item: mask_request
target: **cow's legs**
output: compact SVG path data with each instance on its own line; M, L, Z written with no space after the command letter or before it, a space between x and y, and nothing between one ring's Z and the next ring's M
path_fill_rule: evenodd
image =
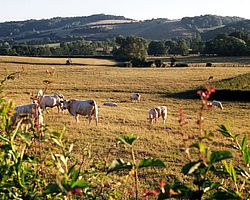
M79 115L77 114L76 113L75 118L77 123L79 123Z
M60 113L60 108L57 104L58 113Z
M89 123L88 121L89 125L90 125L92 119L91 115L88 115L88 119Z
M42 110L45 110L47 114L49 113L46 107Z
M96 127L98 124L98 118L95 117Z

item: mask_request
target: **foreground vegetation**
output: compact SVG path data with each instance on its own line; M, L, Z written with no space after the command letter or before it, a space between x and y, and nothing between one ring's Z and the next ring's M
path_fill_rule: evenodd
M222 188L217 183L222 184L219 178L223 174L224 183L223 188L236 198L248 199L249 183L246 178L239 176L242 171L234 170L236 165L245 171L249 162L245 152L249 151L247 147L248 139L244 135L249 133L249 123L246 119L249 115L249 103L243 102L223 102L224 110L209 110L204 106L201 111L201 103L198 94L196 99L166 98L167 95L195 88L206 83L209 76L213 75L215 80L219 80L250 72L249 68L241 67L228 69L224 67L207 68L203 67L177 68L134 68L120 68L114 67L115 63L111 61L90 59L78 59L77 63L82 65L69 66L61 65L62 60L58 59L20 58L2 57L0 72L3 78L10 73L23 71L20 77L4 84L4 96L8 99L12 98L17 105L31 102L30 97L40 89L48 86L46 93L63 93L67 99L75 98L84 99L95 99L99 107L99 126L87 125L87 120L82 119L78 125L69 114L57 114L56 110L51 110L49 114L44 114L45 122L48 126L45 130L41 132L35 128L29 134L20 130L9 135L5 134L5 127L2 123L2 146L1 154L12 151L17 156L15 161L0 160L6 166L13 162L14 171L6 168L6 175L4 180L12 182L16 177L20 178L18 185L12 186L18 188L19 195L37 195L37 199L45 194L49 198L61 197L73 198L77 195L85 195L85 198L120 199L138 198L147 197L154 194L160 198L168 198L163 193L177 197L186 194L186 198L192 199L190 195L198 194L198 200L203 195L202 191ZM151 128L147 125L147 109L159 105L168 105L169 112L166 127L160 121ZM238 150L230 149L231 142L224 138L217 130L219 124L223 124L228 120L232 127L231 131L221 125L221 132L233 141ZM139 103L131 103L128 98L132 92L141 92L143 101ZM2 122L5 122L6 116L13 105L2 101ZM192 151L186 155L183 150L190 146L199 149L199 155ZM112 101L118 103L118 107L106 107L101 104L107 101ZM232 164L225 163L221 165L220 160L228 159L234 156ZM205 121L197 125L197 116L204 117ZM31 185L21 182L35 179L38 180ZM116 146L116 137L126 146ZM130 170L118 173L110 172L125 168ZM214 173L214 169L221 169L222 165L226 171ZM185 193L183 188L177 187L180 182L186 186ZM191 164L183 168L184 176L180 170L189 162L197 165ZM155 166L152 170L140 166ZM194 183L188 174L195 176ZM220 158L212 152L219 152ZM23 170L21 163L28 167ZM166 168L154 168L166 165ZM134 180L136 173L139 179ZM133 187L134 182L139 186ZM52 69L49 64L54 64ZM239 133L238 137L233 133ZM242 160L240 155L244 155ZM211 140L202 140L206 138ZM209 186L207 180L210 180Z

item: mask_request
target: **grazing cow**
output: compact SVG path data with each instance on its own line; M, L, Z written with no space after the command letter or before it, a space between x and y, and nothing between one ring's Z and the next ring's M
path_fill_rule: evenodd
M48 113L47 109L45 108L50 107L52 108L56 106L58 110L58 114L60 111L61 110L63 110L62 107L63 106L62 103L64 99L64 96L61 94L55 94L47 95L43 95L43 92L40 90L38 93L38 99L40 106L44 112L45 109L47 113Z
M89 124L91 123L92 117L93 116L94 116L96 123L96 127L98 124L98 110L96 102L93 100L77 100L73 99L75 100L64 100L63 103L63 109L68 109L69 113L75 117L77 123L78 121L79 123L78 115L88 116Z
M167 107L165 106L160 106L155 108L150 109L148 115L149 113L149 122L152 126L153 122L154 119L156 124L157 119L161 116L163 120L164 125L167 117Z
M150 109L148 115L149 113L149 122L152 126L153 122L154 120L155 122L155 124L158 118L158 112L155 108L151 108L153 109Z
M130 97L131 101L134 102L139 102L141 97L142 96L138 93L133 93Z
M30 124L34 126L35 125L39 125L39 127L43 125L43 120L42 111L40 107L37 103L30 103L32 104L27 104L18 106L14 108L15 113L14 114L11 119L12 123L12 125L16 125L18 121L18 119L23 119L21 126L22 125L26 125Z
M222 103L219 101L213 100L212 103L212 108L220 108L222 111L223 108Z
M110 102L106 102L102 104L106 106L117 107L118 106L117 103Z

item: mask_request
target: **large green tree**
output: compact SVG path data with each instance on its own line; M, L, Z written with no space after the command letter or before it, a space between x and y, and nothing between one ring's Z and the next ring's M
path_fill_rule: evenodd
M147 57L147 42L144 38L133 36L128 36L125 38L121 36L117 37L116 38L116 43L117 47L114 49L113 54L115 58L120 60L135 61L135 60L140 61L145 61Z
M222 55L223 56L238 56L249 55L249 52L247 44L243 39L238 38L234 36L230 36L226 34L222 34L211 40L206 43L205 53Z
M153 55L157 56L158 55L162 55L166 54L167 50L166 52L166 48L163 41L151 41L148 46L148 53L149 55Z
M165 47L167 48L169 53L172 54L177 54L186 55L190 52L188 51L189 47L187 43L184 39L177 39L175 40L169 40L165 42Z

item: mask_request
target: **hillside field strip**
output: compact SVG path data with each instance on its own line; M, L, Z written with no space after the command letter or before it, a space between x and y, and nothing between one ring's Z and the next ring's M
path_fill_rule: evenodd
M209 76L213 76L213 81L221 80L250 72L250 67L206 67L202 66L198 67L170 68L127 68L117 67L115 61L90 58L72 58L73 65L65 65L65 58L33 58L0 56L0 75L1 81L7 74L24 70L20 76L13 80L7 81L4 85L2 94L8 99L13 99L16 105L31 103L31 94L36 94L39 89L44 89L46 80L50 82L46 94L59 93L64 95L66 99L94 99L97 103L99 110L99 124L97 128L93 122L89 126L86 118L80 117L80 123L76 123L74 118L66 110L64 114L58 113L56 108L50 109L48 114L44 112L44 121L50 131L55 130L61 130L66 126L66 131L64 136L65 142L69 144L74 143L74 158L81 159L85 147L90 148L93 160L101 160L105 159L109 162L116 158L130 159L126 149L116 148L116 137L122 134L133 134L140 138L136 141L135 148L137 158L152 157L162 159L167 166L163 174L170 174L183 179L180 168L188 161L182 148L184 139L190 145L199 134L199 128L196 122L201 102L197 94L197 99L175 98L168 95L194 89L206 83ZM210 149L227 149L227 143L217 130L219 125L229 123L233 132L240 134L240 138L245 133L250 135L250 102L223 101L224 110L205 110L204 116L205 118L204 129L215 133ZM147 118L149 108L163 105L168 106L168 115L165 127L160 119L150 128ZM179 108L183 108L186 122L183 128L184 135L180 134L180 127L178 123L178 112ZM129 98L133 92L139 92L142 96L141 102L131 102ZM104 102L116 102L118 107L108 107L103 105ZM46 71L54 71L54 74L50 75Z

